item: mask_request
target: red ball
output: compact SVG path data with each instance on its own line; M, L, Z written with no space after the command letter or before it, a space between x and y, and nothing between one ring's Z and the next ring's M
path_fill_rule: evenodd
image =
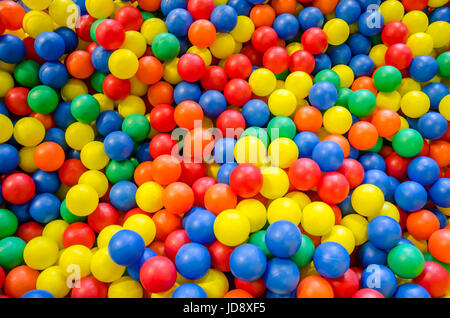
M206 90L212 90L223 91L224 88L228 81L228 78L224 69L218 66L212 65L214 66L209 66L205 71L205 73L201 80L201 83L202 87Z
M176 149L178 149L177 145L177 141L169 134L163 133L164 134L159 134L152 138L149 145L150 154L154 159L162 155L170 155L171 153L174 148L177 153Z
M406 43L406 42L408 38L408 30L407 26L403 23L399 21L393 21L387 24L386 24L382 31L381 36L383 43L387 45L388 46L393 45L399 43Z
M241 53L247 56L251 61L252 65L259 66L262 64L262 54L256 50L254 46L250 44L246 44L241 51Z
M108 19L101 22L97 27L95 32L95 36L97 41L99 45L108 50L115 50L121 47L125 40L125 30L123 25L119 21L112 19Z
M195 82L201 79L205 73L206 69L205 64L203 60L199 55L192 53L188 53L181 56L177 64L177 70L180 77L184 80L188 82Z
M211 14L215 7L214 1L212 0L189 0L187 4L187 10L191 15L194 20L205 19L205 20L209 20Z
M23 87L15 87L8 92L5 97L5 104L9 111L16 115L23 116L27 115L31 112L31 108L29 107L27 99L29 92L29 90Z
M421 11L425 9L427 7L429 0L403 0L401 1L405 10L409 12L410 11L418 10Z
M123 26L125 31L131 31L129 30L139 31L141 27L143 22L143 18L141 12L136 8L130 5L126 5L128 6L124 6L117 10L115 17L115 20L119 21Z
M5 280L5 273L2 267L0 265L0 289L2 288Z
M316 162L311 159L307 158L302 158L295 161L291 166L288 173L291 184L297 189L302 191L306 191L311 190L319 184L321 176L321 171L319 166Z
M307 72L305 73L311 74L313 71L315 67L315 60L313 55L309 52L305 50L301 50L294 52L290 57L290 61L289 68L291 72L300 71Z
M289 54L285 48L276 46L270 48L264 53L263 58L263 63L264 67L268 69L274 73L277 74L283 73L289 66L290 58Z
M15 204L23 204L31 200L35 193L35 184L33 180L29 175L22 173L13 173L4 179L2 186L2 193L5 200L10 203Z
M450 276L446 269L441 265L435 262L431 261L426 261L424 269L418 277L414 278L412 282L417 284L425 288L430 294L434 298L442 297L446 292L450 286Z
M253 197L258 194L261 189L263 183L263 179L262 174L259 168L253 165L249 164L240 164L231 172L230 177L230 186L233 192L241 197L245 198L249 198Z
M205 164L200 162L193 162L189 159L184 159L181 161L182 173L180 179L180 181L185 183L191 186L195 183L194 182L200 178L205 177L207 172L207 169Z
M217 183L216 180L210 177L203 177L198 179L193 183L192 188L194 192L194 197L195 199L194 204L197 206L204 206L204 197L207 190L211 187Z
M134 208L130 210L121 218L120 219L120 225L123 225L126 220L130 217L137 214L143 214L148 216L151 218L152 218L152 214L148 212L141 210L143 209L138 208Z
M225 111L221 113L217 119L216 126L221 132L223 137L232 138L238 137L238 139L243 132L246 126L245 119L241 113L235 110L230 109Z
M66 185L70 187L71 187L77 184L79 179L83 173L87 171L88 169L82 164L81 160L77 159L67 159L60 168L58 172L58 175L61 182Z
M140 279L141 283L146 290L151 293L159 293L167 291L173 287L176 281L177 275L177 271L175 265L169 258L162 256L154 256L147 260L142 266L140 272Z
M39 223L32 221L21 224L20 226L19 226L15 234L15 235L23 240L27 243L32 239L36 237L41 236L43 231L43 228Z
M168 257L174 261L177 253L180 248L184 245L191 242L185 230L179 229L181 230L178 230L174 231L167 236L164 243L164 249L165 253Z
M323 30L317 27L313 27L306 30L303 34L301 39L301 43L304 49L308 51L312 54L316 55L324 52L327 47L328 43L326 34Z
M106 283L102 282L91 276L80 279L72 290L71 294L71 298L107 298L108 291L108 287Z
M6 21L2 13L0 11L0 35L4 33L6 29ZM1 289L1 285L0 287Z
M257 51L262 53L264 52L271 47L276 46L278 42L278 36L275 30L272 28L268 26L259 26L254 32L252 36L251 42L253 46Z
M366 289L361 289L356 292L352 297L353 298L385 298L384 295L377 291L373 289L365 288Z
M39 63L39 64L43 64L46 62L41 57L37 55L34 45L35 41L35 39L31 37L27 37L23 39L23 43L25 44L26 52L25 58L23 59L31 59Z
M104 80L102 86L105 95L111 99L111 100L116 101L122 100L129 96L131 91L131 85L130 80L126 79L123 80L118 78L111 74L109 74Z
M176 126L174 118L174 111L175 111L173 107L167 104L160 104L153 108L150 113L150 122L152 127L159 132L169 132L173 130Z
M359 287L359 279L356 273L352 269L348 269L344 275L338 278L330 279L326 278L333 288L335 297L338 298L350 298L358 291Z
M263 278L257 279L259 280L251 281L249 282L240 280L236 277L234 280L236 288L244 290L248 292L254 297L259 297L263 295L266 290L266 287Z
M63 234L62 241L64 247L67 248L74 245L82 245L88 247L90 250L93 246L95 241L95 234L91 227L85 223L81 222L75 222L77 223L70 224L65 230Z
M119 213L111 204L107 203L99 203L96 209L88 217L88 223L91 228L97 233L101 232L101 230L110 225L114 225L119 224Z
M229 263L230 257L234 249L234 247L230 247L223 244L218 241L213 242L208 249L211 256L211 263L212 267L222 272L230 272L230 268Z
M349 193L350 188L349 183L345 177L345 176L338 172L327 172L322 176L318 185L317 186L317 191L321 199L325 202L329 204L336 204L340 203L346 199Z
M405 179L407 175L407 170L408 166L411 161L411 159L403 157L394 152L387 156L385 160L386 166L386 171L388 175L398 179L399 180Z
M87 42L91 42L92 40L90 32L92 25L96 20L96 19L88 14L87 14L80 17L76 26L75 30L76 32L78 37Z
M357 160L349 158L345 158L341 166L337 171L338 172L342 174L346 178L349 183L350 188L353 189L360 185L363 181L364 177L364 169L363 167Z
M91 56L93 52L99 45L94 42L90 43L87 47L86 50Z
M224 95L229 104L233 106L242 106L251 99L252 93L250 86L246 80L236 78L229 81L225 86L224 91Z
M226 61L224 67L226 73L230 79L239 78L243 79L247 79L250 75L252 71L252 64L249 58L245 55L240 53L241 54L235 54L229 57Z
M385 59L386 65L390 65L395 67L400 70L406 69L411 63L413 58L411 49L405 44L401 43L397 43L388 47L385 55Z

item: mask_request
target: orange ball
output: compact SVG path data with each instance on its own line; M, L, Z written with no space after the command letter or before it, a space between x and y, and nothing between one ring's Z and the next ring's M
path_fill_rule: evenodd
M392 110L388 109L383 109L375 112L371 120L371 122L376 128L380 137L390 137L396 134L399 130L401 126L401 121L400 117L397 113Z
M350 129L348 136L350 144L355 148L359 150L367 150L375 146L378 140L378 134L377 130L374 125L368 122L364 121L359 121L353 125Z
M237 204L237 197L231 189L231 187L226 184L219 183L212 186L206 191L204 199L205 207L208 210L217 215L222 211L235 208Z
M308 276L302 280L298 286L296 296L297 294L297 298L334 298L334 292L332 287L330 283L324 278L320 276Z
M324 141L328 140L329 141L333 141L340 145L344 152L344 155L346 159L349 155L351 150L349 141L344 136L337 134L330 134L323 139Z
M10 271L6 276L4 284L4 291L7 296L14 298L20 298L26 293L32 290L36 289L36 282L39 275L39 271L32 269L27 266L23 265L15 268Z
M378 92L378 91L375 86L374 83L373 79L371 77L363 76L356 79L355 80L352 85L351 89L354 91L361 89L365 89L370 91L376 96Z
M204 113L203 115L203 110L199 104L193 101L186 100L182 102L175 108L174 115L174 119L176 123L179 127L191 130L195 127L201 127L201 122L203 119Z
M430 237L428 243L428 248L431 254L438 260L445 263L450 263L450 229L442 229L434 232Z
M194 128L187 133L184 140L184 145L185 157L189 156L191 158L199 162L204 159L205 159L211 155L214 148L214 138L212 134L206 129L202 128Z
M159 9L160 8L161 0L138 0L138 4L140 8L144 10L149 12L153 12Z
M440 224L439 220L434 213L427 210L421 210L416 212L409 214L406 221L406 226L409 233L415 238L421 240L428 240L431 235L436 231L440 229Z
M26 13L23 7L17 3L13 1L0 1L0 14L2 15L6 29L13 30L18 30L22 28L22 22L24 17Z
M148 95L147 93L148 100L152 106L156 106L162 104L167 104L171 105L173 102L173 91L174 91L173 87L169 83L162 81L160 81L153 85L148 89Z
M342 217L342 213L340 209L337 205L330 205L335 215L335 225L339 225L341 222Z
M169 212L164 209L155 213L152 218L155 224L156 228L156 238L162 241L164 241L168 235L174 231L182 228L182 220L180 216Z
M240 289L233 289L226 293L223 298L254 298L250 293L244 290Z
M148 85L152 85L158 82L162 78L164 69L161 63L158 59L153 56L143 56L139 61L139 66L136 75L139 81L143 83Z
M162 201L164 206L168 212L176 214L181 215L189 211L192 207L194 203L194 193L191 187L185 183L181 182L174 182L166 187L163 191L162 197Z
M213 23L207 20L203 19L199 19L191 24L188 31L188 37L190 42L195 46L199 48L205 48L213 44L216 39L216 29Z
M166 256L165 253L164 242L157 240L155 240L150 244L149 248L156 252L159 256Z
M312 3L312 5L320 10L324 15L327 14L332 13L335 9L337 5L338 1L339 0L313 0Z
M438 163L439 167L444 168L450 165L450 143L445 141L439 140L435 141L430 142L429 156L433 159Z
M304 131L317 132L322 127L323 119L322 113L316 108L312 106L305 106L298 109L296 113L294 118L294 122L296 126L298 131Z
M255 5L250 12L249 18L253 21L256 29L260 26L272 26L273 23L276 17L276 14L274 8L269 5L265 4L260 4L262 5Z
M58 170L63 164L65 160L65 153L61 146L53 142L43 142L35 148L33 155L34 161L38 168L45 171L50 172Z
M176 158L170 155L161 155L154 159L151 170L151 173L153 180L163 186L165 186L171 183L178 181L182 173L182 169L180 161Z
M285 13L294 14L295 14L296 9L297 5L297 0L271 0L271 5L275 11L276 15L280 15Z
M152 162L150 161L146 161L141 163L136 167L134 174L134 179L135 183L139 186L147 182L153 181L152 174L151 175Z
M55 125L54 119L52 114L42 114L33 112L31 113L30 113L29 117L32 117L37 119L43 124L46 131L54 127Z
M85 51L77 50L79 51L75 51L68 56L65 61L65 64L70 75L78 79L86 79L90 77L95 71L94 67L91 61L91 57L89 53Z

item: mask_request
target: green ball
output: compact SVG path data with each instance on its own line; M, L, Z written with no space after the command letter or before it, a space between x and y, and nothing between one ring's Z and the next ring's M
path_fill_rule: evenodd
M273 256L269 250L268 249L265 242L265 236L266 232L265 230L261 230L257 232L256 232L249 237L248 243L258 246L264 253L267 258L272 258Z
M0 239L10 236L12 236L16 231L18 227L18 221L16 215L10 211L6 209L0 209Z
M99 93L103 93L103 83L108 74L96 71L92 76L91 79L91 84L95 91L96 91Z
M290 73L289 67L288 69L287 69L281 73L275 74L277 80L285 81L287 77Z
M437 59L437 60L439 67L439 76L447 78L450 78L450 51L448 51L446 52L441 54Z
M85 123L89 123L96 120L100 113L100 105L97 99L91 95L84 94L79 96L78 96L72 101L71 106L71 114L77 121Z
M267 127L267 131L271 141L272 141L278 138L285 137L291 139L295 138L296 132L296 128L295 124L291 118L282 116L273 117L269 122Z
M353 92L350 88L342 88L338 90L338 98L336 102L336 105L344 107L348 107L348 103L349 99Z
M90 32L91 39L97 44L98 44L95 34L97 28L100 23L106 20L107 19L101 19L97 20L91 25Z
M374 111L376 107L376 98L374 94L370 91L365 89L361 89L354 92L350 95L348 103L350 112L358 117L365 117L371 115Z
M383 145L383 138L381 137L379 137L376 144L371 148L365 151L368 152L373 152L377 153L380 152Z
M154 18L155 17L154 14L151 13L146 11L141 11L142 17L143 17L143 21L145 21L151 18Z
M159 59L165 61L169 61L176 57L180 50L180 44L178 38L174 35L170 33L161 33L154 37L152 44L152 50L155 56Z
M450 275L450 263L445 263L438 260L434 257L432 255L430 252L425 252L424 255L425 261L431 261L439 264L443 266Z
M400 71L396 68L392 66L383 66L376 71L374 75L374 85L379 91L389 93L393 92L399 88L401 84L402 80L402 75Z
M63 200L60 206L60 212L61 218L65 221L70 224L78 222L84 222L86 219L86 217L83 217L77 216L71 213L68 209L66 205L66 201L64 200Z
M120 181L131 181L132 178L134 173L135 167L135 166L131 160L128 159L123 161L118 161L112 160L110 161L106 168L106 175L108 179L111 183L116 183Z
M415 278L421 274L425 266L425 261L424 257L420 251L414 246L410 244L400 244L391 250L388 255L388 264L391 270L398 276L402 278L409 279Z
M379 44L383 44L382 37L381 38L381 33L378 34L370 37L370 39L372 46L378 45Z
M304 234L302 234L302 242L299 250L291 258L296 264L299 268L301 268L307 266L311 261L312 260L315 249L314 243L313 242L309 237Z
M417 130L407 128L401 130L395 134L392 143L393 148L396 153L403 157L413 157L420 153L422 149L423 145L423 139L421 135Z
M0 240L0 266L6 270L10 270L22 264L23 264L23 252L26 244L23 240L19 238L14 236L10 236Z
M30 60L25 60L16 65L14 69L14 75L15 79L21 86L28 87L34 87L40 84L39 73L40 65L36 61Z
M141 114L136 113L128 116L123 120L122 127L122 131L126 133L136 141L143 141L148 135L150 131L150 125L149 120L145 116Z
M30 108L35 112L41 114L49 114L53 112L57 108L59 101L58 95L54 89L48 86L44 85L40 85L33 88L29 93L27 99Z
M331 83L335 86L338 91L340 90L341 81L339 75L334 71L329 69L325 69L316 74L314 78L314 83L320 82L323 81L327 81Z
M267 132L263 128L259 127L250 127L246 129L245 129L243 133L241 134L240 138L242 138L246 136L252 136L257 138L261 140L264 144L266 148L268 147L269 143L269 138Z

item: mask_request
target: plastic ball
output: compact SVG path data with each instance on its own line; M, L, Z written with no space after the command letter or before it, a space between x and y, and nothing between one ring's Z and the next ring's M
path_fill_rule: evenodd
M333 211L330 206L325 203L321 202L312 202L304 207L302 213L302 217L301 224L304 230L309 234L316 236L321 236L326 234L331 230L335 223L335 216Z
M254 281L260 278L265 272L267 263L266 258L262 250L258 247L252 244L243 244L232 251L230 258L230 265L231 271L235 277L243 281Z
M337 91L333 84L325 81L318 82L313 85L309 93L309 99L312 105L319 109L324 110L328 109L336 104L337 98L338 96Z
M91 214L96 208L98 204L98 195L96 191L92 186L83 184L84 185L76 185L71 188L68 192L66 196L66 201L67 207L70 212L78 216L85 216Z
M431 187L429 190L429 195L432 201L438 206L443 207L445 208L450 207L450 201L448 198L448 194L450 190L450 179L448 178L439 178Z
M277 221L271 224L268 228L265 235L265 240L267 247L272 254L278 257L288 258L294 255L298 251L300 247L302 242L302 238L301 233L297 226L293 223L289 221L280 220L282 221Z
M199 286L195 284L189 283L185 283L187 284L183 284L176 288L172 295L172 298L196 298L194 299L201 298L207 298L207 295L203 289Z
M384 196L382 191L377 187L373 185L368 184L364 184L359 186L354 190L352 194L351 201L352 205L356 212L364 216L369 216L374 215L380 211L383 205L384 201Z
M288 259L277 258L273 258L267 263L267 267L266 271L264 275L264 281L267 287L267 289L277 294L286 294L290 292L294 291L298 284L299 280L299 271L295 263ZM279 273L283 273L280 278Z
M316 145L313 151L312 155L312 159L317 162L320 167L322 171L329 172L337 170L341 166L344 159L344 153L341 147L337 143L330 141L323 141Z
M202 277L206 274L209 269L211 265L211 259L208 250L203 246L197 243L189 243L182 246L178 251L176 255L175 261L175 265L180 274L185 278L194 280Z
M140 280L143 286L148 292L155 293L163 292L167 291L174 286L176 280L177 274L175 264L171 260L166 257L160 256L156 256L149 259L142 265L140 273Z
M323 276L329 278L336 278L341 276L348 270L350 263L350 259L349 255L347 251L341 244L334 242L326 242L319 245L315 251L313 259L315 266L318 272ZM329 259L333 259L332 263Z
M218 241L226 245L231 246L236 246L240 244L245 241L248 237L250 232L250 223L246 217L235 210L230 209L222 212L216 218L214 225L214 232Z
M370 242L376 247L380 249L386 250L391 248L395 246L400 240L401 236L401 229L399 224L393 218L386 216L378 216L372 220L369 224L367 228L367 234Z
M15 64L20 62L24 59L26 51L25 45L21 39L14 35L10 34L4 34L0 39L0 61L10 64ZM62 43L57 43L60 44Z

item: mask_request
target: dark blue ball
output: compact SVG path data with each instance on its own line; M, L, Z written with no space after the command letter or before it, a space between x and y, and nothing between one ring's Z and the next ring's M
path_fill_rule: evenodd
M374 70L374 63L372 59L368 56L366 55L360 54L355 56L350 60L349 67L353 70L355 77L355 78L363 76L370 76Z
M41 299L46 298L55 298L49 291L40 289L35 289L25 293L21 298Z
M343 217L347 215L356 213L351 203L351 194L349 194L346 198L345 200L338 204L338 206L341 211Z
M362 10L363 11L378 9L381 3L381 0L358 0L359 3Z
M0 144L0 173L8 173L16 169L19 164L19 154L16 148L11 145L7 144Z
M210 90L203 93L200 98L198 103L202 108L206 116L213 118L217 118L221 113L225 111L227 107L227 103L226 99L222 93L218 91L214 90Z
M69 126L76 121L72 115L71 110L71 102L61 102L57 107L53 113L53 117L56 124L61 128L65 129Z
M106 110L108 111L101 112L96 121L96 126L97 130L101 136L105 136L104 137L113 132L121 130L123 121L123 117L116 111L112 110Z
M344 0L340 2L339 2L335 10L335 15L336 17L345 21L350 25L356 22L361 14L361 7L357 0Z
M107 156L113 160L122 161L128 158L132 153L134 149L134 143L131 137L127 134L123 132L119 131L115 131L110 133L105 137L104 142L104 149Z
M253 6L251 5L251 1L243 0L229 0L227 4L235 9L238 15L249 16L251 10ZM264 2L263 0L262 4Z
M139 261L127 267L127 271L130 276L135 280L140 282L140 270L142 266L146 261L152 257L157 256L159 255L151 249L149 248L145 248L143 253Z
M6 208L15 214L20 224L27 222L32 220L32 219L29 212L30 202L31 201L27 202L27 203L19 205L7 203Z
M446 132L448 128L448 123L445 117L439 113L435 112L429 112L420 117L417 123L417 129L423 137L429 139L433 140L440 139Z
M402 230L400 224L396 220L388 216L382 215L374 218L369 224L367 228L367 233L369 240L375 247L379 249L386 250L391 248L397 245L400 240L402 236Z
M358 25L359 32L364 35L370 37L380 34L384 26L384 18L379 10L370 10L361 14L359 18Z
M34 45L37 54L43 59L49 61L55 61L59 59L65 52L65 43L63 38L58 34L54 32L48 32L48 31L39 34L36 38Z
M364 268L372 264L385 265L387 264L387 252L383 250L377 248L370 242L366 242L366 243L362 245L358 252L359 260Z
M9 34L5 34L0 36L0 60L6 63L11 64L16 64L23 60L25 56L26 52L26 48L24 43L20 38L14 35Z
M369 288L374 289L383 294L387 299L393 296L397 289L397 280L394 274L390 269L383 265L373 264L367 267L363 272L361 278L362 288Z
M237 20L238 16L236 10L232 7L228 5L217 5L211 13L210 20L214 25L217 31L223 33L227 33L233 30L237 24Z
M173 34L179 37L185 36L188 32L190 26L193 22L193 19L190 13L185 9L181 8L176 8L170 12L167 16L165 21L168 31Z
M201 244L195 243L187 243L180 248L177 253L175 259L175 264L178 271L185 278L193 280L198 279L202 277L207 273L211 266L211 257L207 248Z
M366 171L364 177L362 184L371 184L377 186L382 191L385 196L388 192L389 186L389 180L388 176L384 171L375 169L371 169L373 170Z
M185 224L186 233L190 240L193 242L201 244L209 244L213 242L216 238L214 232L214 224L216 217L213 213L205 209L199 209L191 214Z
M39 78L42 83L43 84L57 89L62 87L68 82L69 76L66 67L62 63L58 62L46 62L40 67L39 74Z
M426 205L428 197L426 189L419 183L414 181L407 181L402 183L396 188L395 193L395 200L398 206L402 209L408 212L413 212L417 211L421 209Z
M440 211L436 209L431 209L430 211L434 214L435 214L438 219L440 223L440 229L441 229L445 228L448 224L448 220L446 215Z
M276 32L279 38L285 40L289 40L295 37L298 33L300 27L297 18L293 15L288 13L284 13L276 17L273 24L273 28Z
M105 73L109 73L110 72L108 64L112 51L108 50L107 50L101 46L97 46L94 50L91 55L91 60L92 64L97 71Z
M173 96L174 96L174 100L176 104L179 104L183 102L188 100L190 101L199 102L199 100L202 94L201 95L201 90L198 85L194 84L196 83L191 83L183 81L176 85Z
M246 122L247 126L252 127L250 126L262 127L266 125L270 118L270 111L267 104L263 101L256 99L252 99L244 105L241 112Z
M409 73L411 77L415 80L419 82L425 82L429 81L434 78L437 74L439 70L439 66L437 61L433 57L426 55L422 55L413 59L410 65L409 69Z
M65 53L67 54L71 53L77 49L79 43L77 34L72 29L65 27L61 27L57 29L56 28L55 33L59 34L63 39L65 44Z
M450 179L448 178L440 178L433 184L429 190L429 194L431 199L437 206L445 208L449 208L450 206Z
M136 158L140 164L141 163L147 161L152 161L153 159L150 153L149 144L151 143L147 142L145 142L138 146L136 153Z
M56 143L62 147L64 151L67 151L69 148L65 139L65 131L59 128L54 127L48 130L45 135L44 142L52 142Z
M294 140L293 140L297 146L299 150L299 158L311 158L312 154L313 151L315 147L320 141L319 137L315 134L311 132L305 131L301 132L295 136Z
M430 108L434 110L438 110L440 102L445 96L450 94L450 92L449 88L445 85L441 83L431 83L427 85L421 90L429 97L430 101Z
M171 11L175 9L180 8L186 9L187 3L187 1L183 0L161 0L161 2L160 6L161 10L165 17L166 16L171 12L169 11Z
M388 176L389 181L387 190L385 196L385 200L389 202L394 203L395 199L394 200L395 191L397 187L400 183L397 179L391 176Z
M297 288L300 277L299 270L297 266L293 261L289 259L278 258L274 258L267 262L267 267L263 279L268 291L278 294L287 294L293 292Z
M137 232L128 229L124 229L115 233L111 238L108 244L108 251L111 258L116 264L123 266L130 266L135 264L140 261L145 249L145 243L143 239Z
M429 24L431 24L437 21L445 21L449 23L450 23L450 8L448 7L441 7L436 9L430 13L429 18Z
M383 171L386 169L386 165L384 159L379 154L375 153L367 153L363 155L362 155L359 160L365 171L371 170L375 169Z
M60 185L60 181L57 172L48 172L41 170L37 170L32 176L32 178L35 184L36 189L36 193L56 193L58 190Z
M299 23L302 30L305 31L310 28L314 27L318 27L321 28L324 24L324 17L322 13L318 8L311 6L312 7L307 7L303 9L300 13L298 17Z
M109 196L111 204L116 208L123 211L127 211L133 209L136 205L135 197L137 189L137 187L134 183L127 181L120 181L115 184L111 188Z
M339 65L341 64L346 65L350 62L352 55L351 49L346 43L336 46L329 46L329 47L326 52L331 59L332 63L332 65Z
M312 74L315 75L321 71L325 69L329 69L332 67L332 63L330 57L326 54L322 53L314 56L315 62L315 66L313 71Z
M309 98L311 105L321 110L325 110L330 108L335 105L338 97L338 94L335 86L331 83L327 81L322 81L314 84L311 89L309 93Z
M350 48L351 51L353 56L360 55L366 55L370 52L371 46L370 40L365 36L361 34L357 33L350 35L346 43Z
M431 158L425 156L421 156L413 159L408 166L407 170L408 178L413 181L415 181L425 186L433 184L439 177L440 173L440 169L436 161Z
M50 222L60 217L60 207L61 203L59 199L54 195L50 193L43 193L37 195L31 202L29 208L29 212L31 217L37 222L45 224Z
M350 257L348 252L341 244L334 242L329 241L321 244L317 247L314 253L313 259L314 265L319 274L324 277L331 278L337 278L345 274L348 269L350 265Z
M239 279L245 281L254 281L260 278L264 273L266 269L267 263L266 257L263 251L258 246L251 244L244 244L235 248L231 254L229 262L231 271L234 276Z

